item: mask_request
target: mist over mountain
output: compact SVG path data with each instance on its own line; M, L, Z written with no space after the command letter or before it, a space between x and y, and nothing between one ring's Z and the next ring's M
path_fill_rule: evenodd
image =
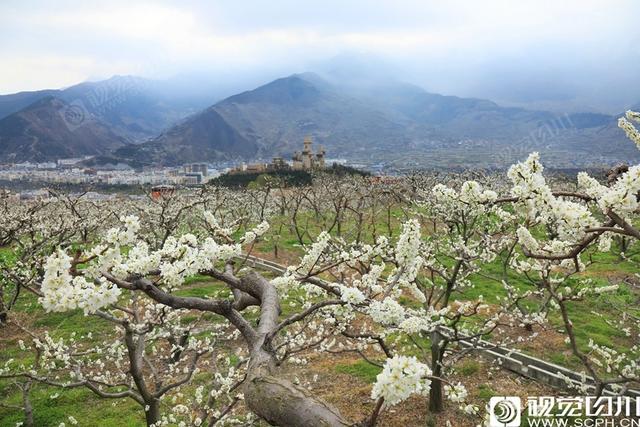
M36 101L27 107L0 120L0 162L17 162L30 161L35 162L54 161L61 158L67 158L105 154L124 145L126 140L112 131L111 127L94 118L86 118L81 122L74 122L74 116L68 116L75 111L65 102L50 95Z
M233 95L214 103L221 94L233 90L231 86L217 86L204 76L194 80L184 76L162 81L120 75L104 81L80 83L66 89L19 93L0 97L0 114L19 109L0 123L0 132L7 136L1 142L0 161L32 160L108 153L119 159L137 164L174 165L196 161L245 160L275 156L288 157L299 148L303 137L310 135L327 149L328 156L398 167L504 167L534 151L540 151L552 166L566 167L605 164L638 157L638 153L616 126L616 116L589 111L564 113L507 106L485 99L436 94L394 78L392 72L373 60L364 62L358 57L344 67L341 59L317 73L308 72L290 75ZM53 94L57 104L48 108L72 110L81 123L86 120L99 125L93 132L102 136L95 142L87 141L91 149L80 144L76 134L66 148L60 125L56 120L34 122L33 110L40 100L50 99ZM37 141L56 141L55 148L47 152L40 143L37 149L29 148L32 127L38 130ZM16 121L17 116L27 120Z
M210 108L188 118L183 122L171 128L153 140L137 145L128 145L115 151L114 155L118 158L130 162L174 166L192 162L254 158L259 150L255 141L247 139L231 126L214 109Z
M633 0L515 1L494 0L453 2L405 0L368 2L363 0L311 2L302 7L290 0L251 3L190 1L134 2L118 0L82 3L35 0L31 2L0 1L0 30L10 43L1 44L0 93L70 86L76 82L116 75L134 75L178 85L182 90L217 95L200 108L252 87L297 72L313 71L335 84L328 76L349 84L382 76L416 85L431 93L492 100L500 105L561 113L587 112L617 114L640 101L640 49L639 2Z
M303 137L311 134L316 142L325 146L329 155L372 163L379 162L397 166L436 167L480 166L503 167L535 150L541 151L553 165L566 167L613 163L622 159L638 157L638 153L615 125L616 117L598 113L559 114L546 111L533 111L512 107L503 107L489 100L448 96L430 93L415 85L379 79L335 84L314 73L304 73L278 79L254 89L226 98L199 114L172 128L151 142L139 147L127 147L127 157L142 161L177 164L193 160L193 153L202 153L201 159L216 160L266 158L276 155L288 157L299 148Z
M636 84L640 69L640 61L632 61L634 54L626 55L623 48L628 44L624 41L620 46L606 52L606 59L579 59L567 51L558 51L558 46L550 46L543 50L519 51L502 54L497 57L489 54L479 62L473 57L437 58L427 61L414 58L397 58L358 51L346 52L324 60L309 61L307 68L334 84L345 84L364 87L389 81L408 82L433 93L448 94L468 98L490 99L503 106L509 106L560 113L573 112L591 112L615 114L635 104L640 97L640 87ZM552 64L548 56L556 58L562 64Z
M151 80L133 76L115 76L106 80L93 82L85 82L62 89L51 89L0 96L0 119L18 111L38 100L53 96L72 105L85 115L97 118L109 125L112 131L132 142L139 142L158 135L162 130L209 105L220 98L212 88L205 90L178 77L164 81Z
M27 107L37 101L45 98L57 95L62 91L54 89L45 89L45 90L26 92L20 92L15 94L3 95L0 96L0 119L6 117Z

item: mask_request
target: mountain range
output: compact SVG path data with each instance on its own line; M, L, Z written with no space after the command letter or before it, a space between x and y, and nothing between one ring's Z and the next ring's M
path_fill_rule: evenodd
M81 83L64 89L26 92L0 96L0 119L22 110L38 100L51 96L70 104L83 115L97 119L110 126L113 131L133 143L157 136L163 130L187 116L205 108L217 99L215 95L191 91L184 87L177 87L173 84L131 76L115 76L107 80Z
M548 164L565 167L605 164L640 158L640 154L616 126L617 116L594 113L563 114L501 106L488 100L439 95L410 84L388 81L362 83L330 81L312 73L302 73L278 79L252 90L233 95L206 107L207 95L169 93L161 84L134 77L117 77L103 82L85 83L60 91L42 91L0 96L0 125L0 161L36 160L84 154L107 154L113 158L138 164L176 165L198 161L245 160L289 155L299 149L304 136L310 135L327 149L328 156L388 165L395 168L475 166L505 166L533 151L540 151ZM43 121L43 109L64 109L77 113L64 131L57 120ZM77 139L92 137L92 141L82 145ZM56 148L48 150L47 137ZM30 147L20 157L21 146ZM33 143L34 132L39 142Z
M60 99L50 96L45 96L23 109L0 120L0 157L6 162L22 162L26 161L41 162L62 158L71 158L83 156L91 156L103 154L121 147L127 143L126 139L114 132L111 127L96 119L86 118L83 124L75 127L71 122L75 119L71 115L74 111L69 104Z

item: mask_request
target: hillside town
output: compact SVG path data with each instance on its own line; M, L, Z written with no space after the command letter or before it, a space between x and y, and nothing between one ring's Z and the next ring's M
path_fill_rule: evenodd
M0 181L21 181L66 184L93 184L116 185L152 185L163 184L186 185L200 185L219 174L218 169L210 169L208 164L204 163L187 164L177 168L162 167L158 168L145 168L139 171L129 167L118 166L111 168L82 167L81 162L85 159L61 159L56 162L36 163L24 163L8 165L0 169Z
M93 157L60 159L56 161L37 163L28 162L0 165L0 181L15 182L32 182L58 184L139 185L170 185L193 186L201 185L224 173L234 174L263 173L285 170L316 170L325 168L325 149L320 145L314 154L312 138L308 136L304 139L302 151L295 151L289 162L282 157L274 157L271 162L237 163L223 161L212 164L208 163L191 163L176 167L146 167L138 170L123 164L111 165L99 167L93 166L85 166ZM334 163L346 163L342 159L334 159Z

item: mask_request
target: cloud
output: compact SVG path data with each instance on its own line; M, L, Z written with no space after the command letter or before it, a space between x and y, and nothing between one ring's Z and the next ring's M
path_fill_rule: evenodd
M87 2L37 0L29 3L9 0L0 4L0 56L4 60L0 75L0 92L68 85L72 80L102 77L115 73L139 74L150 77L167 77L173 74L195 70L209 70L212 74L225 72L266 73L304 71L305 66L349 51L367 52L384 59L402 71L401 75L431 90L466 95L488 96L494 93L508 99L510 83L525 85L530 81L538 85L548 82L570 82L573 76L609 88L628 85L640 62L639 3L632 0L597 1L593 0L569 1L427 1L421 0L353 1L333 0L301 2L290 0L252 1L180 1L136 2L127 1ZM524 83L522 76L530 76Z

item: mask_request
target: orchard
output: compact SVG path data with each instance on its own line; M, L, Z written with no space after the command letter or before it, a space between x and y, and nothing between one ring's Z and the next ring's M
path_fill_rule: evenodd
M603 179L583 172L572 178L547 175L536 152L503 173L417 174L379 183L367 177L340 177L318 174L311 185L291 187L272 179L246 190L209 187L152 198L92 201L80 195L53 194L42 201L21 201L5 196L0 202L0 419L4 425L94 425L80 399L92 403L94 411L117 411L112 425L183 426L242 425L321 426L430 425L473 426L487 423L487 393L466 382L464 372L480 369L483 378L499 378L502 369L460 341L475 343L482 339L570 367L585 376L583 384L567 381L565 392L575 395L625 394L629 389L640 388L639 229L640 164L619 168ZM371 381L363 383L367 399L350 401L354 388L316 370L322 366L332 368L347 357L356 384L367 372ZM618 123L640 150L639 113L629 112ZM279 274L252 262L255 257L284 266ZM506 395L497 379L490 394ZM409 411L415 424L408 424L402 413Z

